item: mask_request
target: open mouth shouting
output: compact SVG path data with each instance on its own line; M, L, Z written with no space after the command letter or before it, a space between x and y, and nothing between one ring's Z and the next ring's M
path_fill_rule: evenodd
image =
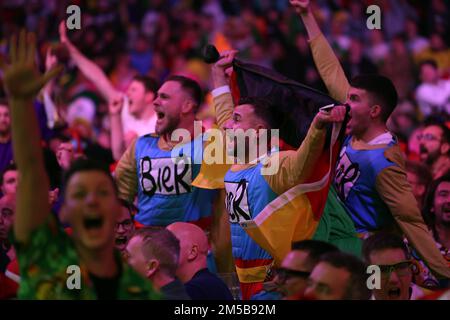
M95 236L99 235L102 230L105 223L104 219L105 218L101 216L96 214L90 214L85 216L82 220L82 224L84 228L90 236Z
M128 241L128 237L126 236L117 236L115 239L115 245L119 247L122 247L126 245Z
M165 113L161 111L157 111L156 114L157 118L157 122L161 122L165 117Z
M84 226L87 230L98 229L102 227L103 223L103 218L101 217L85 217L83 220L83 224Z
M388 295L389 299L395 300L400 299L401 295L401 288L397 287L390 287L388 291Z

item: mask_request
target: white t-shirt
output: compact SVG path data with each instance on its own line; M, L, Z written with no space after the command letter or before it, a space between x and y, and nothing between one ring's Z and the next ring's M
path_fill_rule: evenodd
M421 111L423 115L427 116L431 114L434 107L439 111L444 111L450 114L450 80L439 80L437 84L424 83L419 86L416 91L416 98L419 105Z
M152 115L149 119L138 119L129 113L129 102L128 98L124 95L124 103L121 115L123 131L125 136L129 131L135 132L139 136L146 135L144 134L154 133L155 129L155 126L157 119L156 113Z
M391 133L388 132L384 132L386 133L381 134L373 139L366 144L370 145L387 144L389 144L393 139L393 137Z

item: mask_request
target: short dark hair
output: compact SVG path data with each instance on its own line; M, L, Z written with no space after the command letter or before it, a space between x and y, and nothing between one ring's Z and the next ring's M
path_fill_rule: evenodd
M411 172L416 175L421 185L428 186L432 179L431 171L429 169L426 165L420 162L411 160L406 160L406 170L407 172Z
M164 228L152 227L146 227L139 229L134 233L133 237L138 236L142 238L142 248L141 246L142 253L146 259L153 258L158 260L161 271L168 275L168 276L175 277L178 266L180 251L180 243L173 233Z
M406 260L410 258L410 254L408 248L403 240L399 235L389 232L382 231L374 234L364 240L362 248L363 256L366 262L370 264L370 256L374 251L378 251L388 249L400 249L404 252Z
M256 116L264 121L269 127L269 129L279 128L281 122L280 115L281 113L271 100L270 98L266 97L254 97L250 96L248 97L243 97L239 99L238 105L248 104L253 106L254 112Z
M435 240L439 241L439 237L435 227L435 215L432 209L434 206L434 200L436 191L439 185L444 182L450 182L450 169L444 175L433 181L431 183L428 187L427 192L424 203L424 208L422 213L424 221L427 225L432 231Z
M148 76L140 75L135 75L133 78L134 81L137 81L143 84L146 92L150 92L149 91L155 94L155 96L159 88L158 83L154 78Z
M363 74L355 77L350 81L350 85L355 88L362 89L367 91L372 101L370 102L372 103L380 105L382 110L381 115L384 122L386 122L396 106L398 101L398 95L394 85L391 80L384 76L376 74Z
M371 290L368 289L367 284L367 272L366 274L367 267L365 263L361 260L355 256L347 253L341 252L331 252L325 254L321 256L319 263L323 262L327 263L336 268L342 268L346 270L350 273L350 278L348 281L345 293L343 299L348 300L366 300L370 299L371 295Z
M317 264L321 256L327 253L334 252L338 252L339 250L335 245L323 241L315 240L301 240L303 241L293 242L291 248L293 250L299 250L308 252L308 258L311 264L314 266Z
M11 163L8 164L1 173L0 178L0 185L4 184L3 183L3 179L4 175L7 171L17 171L17 167L16 164L11 162Z
M64 195L66 190L68 182L73 175L79 172L92 171L96 171L104 173L110 180L113 186L116 196L118 196L118 189L114 179L113 178L110 173L107 165L101 162L97 161L93 159L82 157L84 158L79 158L72 162L72 163L68 170L65 171L63 175L62 192Z
M419 64L419 70L421 70L421 68L425 65L429 65L435 69L436 70L438 70L438 66L436 61L432 59L428 59L421 61Z
M196 105L195 110L196 112L200 106L202 102L203 97L202 90L199 84L194 80L190 78L184 76L178 75L173 75L168 77L165 81L165 82L172 81L178 82L185 91L190 95Z
M119 201L122 207L126 208L130 216L131 220L135 221L134 220L134 215L137 211L137 209L135 205L131 202L123 199L121 198L119 198Z

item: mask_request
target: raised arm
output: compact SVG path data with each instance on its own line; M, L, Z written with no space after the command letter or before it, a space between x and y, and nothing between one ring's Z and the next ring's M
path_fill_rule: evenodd
M337 106L330 112L325 112L321 111L316 115L304 140L300 146L296 151L288 151L279 153L279 169L276 174L264 176L269 185L276 193L281 194L294 186L304 182L312 173L314 169L314 165L318 160L323 151L325 141L326 133L325 127L327 123L340 122L344 120L346 110L344 106Z
M333 50L322 33L311 10L309 0L289 0L301 18L304 24L308 34L311 49L314 61L319 73L327 88L331 96L335 99L341 102L345 102L348 90L349 90L350 86L340 63Z
M450 278L450 269L447 262L443 258L436 245L431 233L426 226L411 190L411 186L407 182L402 158L399 150L395 152L395 148L391 148L386 154L387 158L393 162L399 164L399 166L391 166L383 170L378 176L376 182L376 187L381 197L388 207L398 225L409 241L432 271L439 277Z
M50 129L54 128L55 123L58 117L57 108L54 102L51 97L55 84L53 79L47 83L41 91L42 91L44 106L47 118L47 125ZM46 54L45 67L46 65L46 71L50 70L58 64L56 56L52 53L52 49L48 47Z
M62 21L59 26L60 42L65 45L69 52L70 56L86 78L90 80L98 89L105 99L110 103L121 93L115 89L106 75L100 67L90 60L79 51L71 42L67 36L65 23L66 22Z
M10 65L1 64L4 76L4 87L7 94L11 110L13 150L20 177L17 193L17 202L14 229L16 240L22 243L27 243L31 232L44 222L50 212L50 208L48 200L49 180L45 170L40 140L40 134L37 120L33 106L33 100L45 83L62 70L59 66L50 70L44 75L40 75L34 60L36 41L34 35L21 31L17 45L17 36L12 36L10 44Z
M122 122L121 113L123 107L124 97L118 97L112 100L109 104L109 111L111 130L111 147L114 159L114 160L119 161L125 151L124 135L123 130Z
M136 166L136 160L135 156L136 144L137 139L135 139L128 148L122 156L119 161L115 170L115 177L119 193L119 197L123 199L128 201L133 202L136 195L138 191L138 174Z
M221 59L212 66L211 73L212 80L214 89L212 93L214 99L214 103L216 118L216 122L220 129L223 129L224 124L230 119L232 118L233 110L234 107L232 102L230 89L229 86L229 78L227 74L231 71L233 59L238 52L234 50L230 50L221 53ZM215 99L226 93L229 97L225 99Z

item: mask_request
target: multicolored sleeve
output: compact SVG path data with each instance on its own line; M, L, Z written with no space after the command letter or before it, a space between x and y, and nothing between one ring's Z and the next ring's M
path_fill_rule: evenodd
M274 192L278 194L281 194L294 186L303 182L308 179L314 169L314 165L318 160L324 148L326 134L326 130L321 130L317 129L312 125L300 147L295 151L288 151L276 153L270 157L269 161L266 165L266 168L276 165L275 161L278 161L273 157L279 157L278 169L276 173L271 175L269 174L264 176L267 182Z
M136 164L135 153L137 139L135 139L122 156L115 170L115 176L120 198L128 201L133 202L138 190L138 181Z
M411 190L411 188L407 181L402 159L400 152L397 148L391 148L386 151L386 158L398 164L397 166L391 166L383 170L378 176L376 182L376 188L381 197L388 207L398 225L406 236L409 241L433 272L441 277L450 278L450 269L436 246L435 242L424 221Z
M342 102L346 101L348 91L350 86L348 81L338 59L334 53L333 50L323 34L322 33L310 41L310 45L314 61L319 73L327 88L331 96L338 101Z
M22 243L12 240L16 251L20 272L20 286L18 296L21 299L53 299L58 296L57 288L61 287L60 283L64 283L67 277L66 270L69 265L77 264L77 259L75 250L68 237L60 227L53 215L49 215L46 222L33 231L27 243Z

